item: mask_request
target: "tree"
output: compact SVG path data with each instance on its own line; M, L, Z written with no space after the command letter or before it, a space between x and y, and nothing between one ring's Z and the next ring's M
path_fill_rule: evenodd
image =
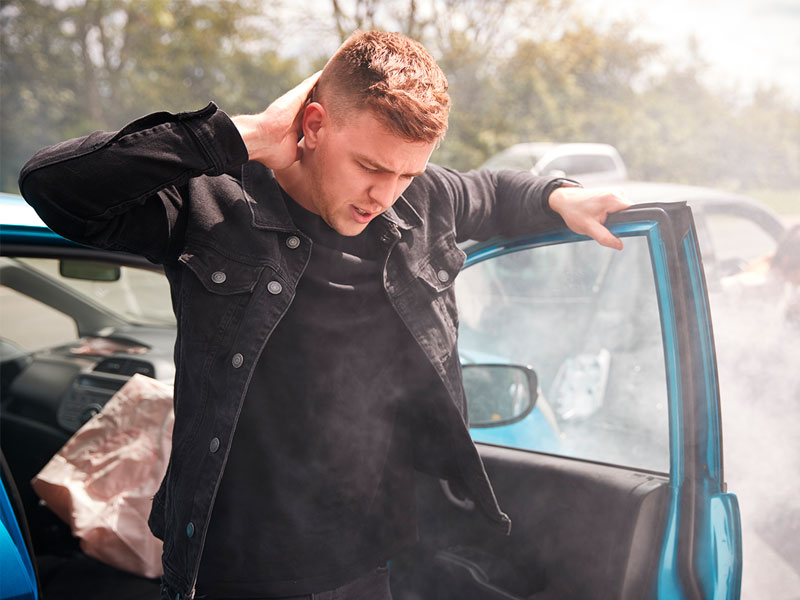
M502 90L495 78L496 72L521 40L546 37L566 20L571 4L569 0L433 0L425 2L414 0L331 0L332 15L340 43L355 29L380 29L401 32L423 43L434 56L447 75L453 107L447 138L433 156L437 162L464 169L476 166L492 152L514 138L513 127L498 106Z
M160 108L174 111L194 109L211 98L230 113L256 112L308 73L322 67L333 49L356 28L400 31L424 43L447 74L453 106L448 134L432 160L463 170L480 165L487 157L519 141L599 141L616 145L627 162L632 177L736 187L764 185L800 188L800 112L775 87L762 90L749 102L733 102L731 90L710 87L703 82L707 68L695 46L688 64L665 61L659 47L636 38L634 25L622 22L601 27L588 22L568 0L331 0L327 15L314 5L262 0L5 0L0 11L0 182L5 190L15 191L17 174L25 159L41 146L96 129L113 129L138 116Z
M296 61L278 56L275 33L280 25L260 18L263 8L261 0L206 0L202 3L185 0L7 0L0 11L0 52L3 58L0 127L2 138L0 181L4 190L16 190L16 176L25 159L41 146L98 129L115 129L137 116L159 109L174 111L197 109L212 98L230 113L258 111L298 79Z

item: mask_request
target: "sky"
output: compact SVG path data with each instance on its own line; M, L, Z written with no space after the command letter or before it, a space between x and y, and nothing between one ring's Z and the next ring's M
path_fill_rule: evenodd
M775 84L785 90L787 97L800 106L800 0L677 0L665 1L643 0L575 0L575 6L586 15L591 15L600 21L625 18L638 24L636 30L642 38L662 43L669 55L684 59L688 57L689 39L693 35L697 41L701 55L709 64L710 83L719 83L729 88L732 84L746 94L761 86Z

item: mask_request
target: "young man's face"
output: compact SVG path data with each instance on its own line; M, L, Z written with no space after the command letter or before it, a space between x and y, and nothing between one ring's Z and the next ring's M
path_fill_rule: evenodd
M435 142L411 142L390 133L367 109L353 113L344 123L334 125L329 119L317 130L311 141L307 140L311 193L306 208L318 214L335 230L342 235L353 236L360 234L370 221L393 205L415 177L423 173L434 148Z

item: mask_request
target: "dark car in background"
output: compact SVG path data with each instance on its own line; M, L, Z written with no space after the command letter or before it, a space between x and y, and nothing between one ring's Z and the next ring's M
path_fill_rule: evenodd
M392 561L392 587L395 598L467 599L696 597L738 598L741 581L741 529L736 496L727 492L722 467L719 395L704 264L710 288L718 276L765 250L759 245L738 256L714 244L714 227L741 223L763 231L765 248L780 232L780 223L758 205L736 197L688 188L630 187L630 198L647 202L611 217L608 226L626 242L624 252L611 251L564 229L513 239L495 239L466 247L467 266L456 282L461 322L459 349L475 439L501 504L515 523L509 538L488 531L469 500L447 483L420 474L418 511L421 539L415 547ZM90 562L81 552L66 527L36 497L28 482L56 451L136 372L169 382L175 373L171 357L175 328L167 284L158 267L138 257L100 251L72 244L45 228L19 198L4 196L0 246L0 292L2 352L2 451L8 465L3 484L12 491L4 517L4 564L17 564L20 581L38 582L48 598L100 597L121 589L131 597L143 597L158 584Z

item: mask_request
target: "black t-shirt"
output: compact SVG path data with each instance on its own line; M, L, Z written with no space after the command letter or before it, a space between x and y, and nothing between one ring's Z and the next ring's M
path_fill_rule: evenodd
M268 341L257 366L246 397L211 518L198 579L197 594L249 597L306 594L336 587L381 564L416 539L412 458L404 416L415 391L425 387L433 372L424 355L392 307L382 285L382 264L385 254L373 223L359 236L347 237L337 234L323 220L285 198L296 225L314 241L310 262L298 285L294 301Z

